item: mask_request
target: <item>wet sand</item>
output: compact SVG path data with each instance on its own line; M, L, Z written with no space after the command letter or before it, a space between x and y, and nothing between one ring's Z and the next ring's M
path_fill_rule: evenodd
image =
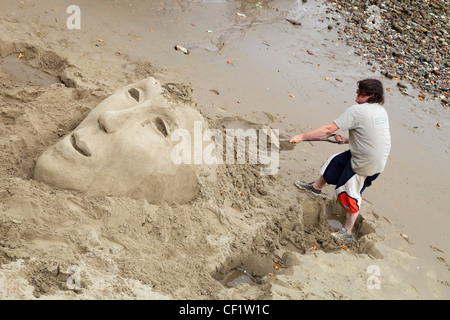
M436 101L418 100L419 91L410 87L405 95L398 89L396 80L384 77L342 40L337 32L344 23L343 18L326 12L329 6L319 1L261 1L261 7L254 1L181 1L177 2L81 1L81 30L70 30L66 27L68 1L22 2L3 0L0 16L0 58L2 86L1 119L1 242L0 297L8 299L364 299L449 299L449 201L445 191L449 189L449 110ZM280 130L280 135L289 136L332 121L355 101L356 81L370 76L382 80L386 88L386 107L391 120L392 150L385 172L364 194L358 245L344 249L330 238L326 215L339 214L331 186L324 192L329 200L316 199L298 191L293 184L296 179L313 180L326 157L342 150L341 146L324 143L304 143L280 154L280 169L276 177L259 177L255 168L232 166L219 168L220 184L204 186L202 197L188 206L172 204L156 205L120 197L92 197L65 190L57 190L31 180L35 161L44 150L70 131L102 100L116 89L151 75L164 82L191 83L199 111L213 124L220 124L223 118L237 118ZM246 283L226 289L220 282L231 269L241 267L252 271L262 280L256 285ZM81 290L69 290L66 284L70 264L81 268ZM367 281L379 269L381 289L369 289ZM175 49L176 44L188 48L189 55ZM301 26L293 26L286 18L301 21ZM14 66L13 62L26 62L30 65Z

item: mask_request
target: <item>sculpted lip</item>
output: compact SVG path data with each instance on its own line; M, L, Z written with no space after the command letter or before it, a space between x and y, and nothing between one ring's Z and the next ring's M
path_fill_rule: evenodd
M79 136L77 133L73 133L71 136L70 140L72 145L77 152L86 157L91 157L92 154L91 153L88 147L85 142L80 141Z

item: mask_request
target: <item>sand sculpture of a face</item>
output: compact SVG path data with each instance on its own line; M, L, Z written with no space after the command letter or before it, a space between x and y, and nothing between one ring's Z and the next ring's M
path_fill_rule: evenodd
M194 166L174 164L171 160L171 152L173 145L170 134L175 130L181 128L193 133L194 121L205 121L200 113L180 100L168 98L165 90L155 78L149 78L135 84L129 85L117 91L94 108L75 130L47 150L38 158L34 173L34 179L58 188L80 191L92 195L110 195L126 196L136 199L146 199L152 203L168 200L172 200L181 203L191 201L198 194L198 184Z

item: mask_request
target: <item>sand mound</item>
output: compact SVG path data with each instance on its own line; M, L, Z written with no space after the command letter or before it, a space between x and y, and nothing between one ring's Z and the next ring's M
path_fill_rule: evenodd
M35 162L43 151L74 129L103 97L91 89L67 86L59 82L45 86L22 82L4 73L0 75L6 84L2 92L1 117L3 135L1 154L2 181L0 237L0 261L2 265L2 297L15 298L43 298L62 297L70 299L87 298L178 298L209 299L225 297L231 293L221 282L227 273L237 268L243 268L260 282L274 272L274 265L290 268L289 258L292 252L303 254L313 250L329 252L343 251L342 244L329 235L333 229L328 223L329 217L343 215L333 199L316 199L301 193L289 202L283 201L276 192L279 182L277 176L260 176L261 165L218 165L215 175L196 173L201 190L198 196L186 205L170 201L154 205L145 200L107 194L94 196L81 192L59 189L31 179ZM370 240L363 240L375 230L362 217L357 226L360 240L356 246L345 244L352 251L380 256ZM170 83L165 85L175 96L190 97L187 85ZM241 118L236 126L245 128L260 128L267 125L248 122ZM209 120L210 125L221 129L230 119ZM2 50L3 61L17 53L17 46L11 46L11 51ZM55 72L61 72L67 63L61 59ZM45 59L45 54L36 54L36 59ZM35 47L24 45L31 50Z

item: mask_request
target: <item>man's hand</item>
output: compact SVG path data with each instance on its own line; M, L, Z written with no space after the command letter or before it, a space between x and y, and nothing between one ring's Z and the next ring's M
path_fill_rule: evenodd
M348 139L339 134L336 134L334 137L336 141L340 144L348 143Z
M295 143L296 144L300 143L304 140L303 135L304 134L299 134L295 136L291 138L292 139L288 142L293 144Z

